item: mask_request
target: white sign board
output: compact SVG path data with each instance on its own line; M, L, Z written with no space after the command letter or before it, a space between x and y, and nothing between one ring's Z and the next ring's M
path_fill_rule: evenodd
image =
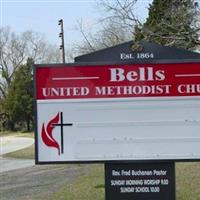
M171 70L170 64L151 64L152 65L132 65L118 66L114 65L100 66L44 66L40 65L36 67L36 90L37 122L37 136L36 163L78 162L76 161L85 162L128 160L177 160L200 159L200 68L200 64L171 64L175 66L175 70Z

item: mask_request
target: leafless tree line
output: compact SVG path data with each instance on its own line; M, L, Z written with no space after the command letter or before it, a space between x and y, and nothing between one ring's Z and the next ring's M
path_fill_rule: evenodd
M50 44L46 41L44 36L38 33L31 31L27 31L23 33L18 35L11 31L10 27L0 27L0 34L1 38L0 43L0 97L2 98L6 96L6 92L13 78L14 74L20 65L25 63L28 58L33 58L36 63L52 63L52 62L56 63L60 61L59 49L54 46Z
M83 54L87 53L112 46L130 40L134 40L136 35L141 34L141 38L148 41L159 41L163 40L166 46L177 46L181 48L185 48L190 49L191 43L195 44L191 50L195 50L199 48L200 44L200 36L196 37L197 34L200 35L200 11L199 2L194 0L193 2L197 9L191 9L189 12L184 6L180 6L180 4L187 0L180 1L174 0L171 7L166 11L164 16L161 22L158 26L166 28L166 35L164 29L162 32L158 32L148 26L137 17L135 11L138 0L99 0L97 4L99 8L103 9L104 16L100 19L98 23L101 24L101 28L96 32L90 29L84 28L82 20L78 21L78 26L79 30L83 37L83 43L76 46L78 52ZM188 24L190 23L194 30L188 31L188 29L183 30L184 24ZM174 24L166 19L170 17L174 20ZM94 25L94 29L96 28Z

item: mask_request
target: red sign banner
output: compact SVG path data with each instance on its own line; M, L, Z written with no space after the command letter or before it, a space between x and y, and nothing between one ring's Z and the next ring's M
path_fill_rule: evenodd
M200 96L200 63L166 63L164 64L140 64L114 65L74 66L65 65L61 66L45 66L39 65L36 69L36 79L37 91L36 96L38 100L57 99L66 99L109 98L120 98L153 97L167 97Z

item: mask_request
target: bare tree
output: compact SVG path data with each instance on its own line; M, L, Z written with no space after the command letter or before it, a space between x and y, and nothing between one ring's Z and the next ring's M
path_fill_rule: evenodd
M101 0L97 3L99 8L103 9L104 17L99 20L98 23L93 26L93 30L92 28L84 27L82 20L78 21L78 29L83 37L83 43L76 45L76 52L83 54L87 53L119 44L123 42L128 41L132 39L135 32L135 26L139 27L143 25L142 24L139 19L135 16L134 9L135 3L136 5L137 0L114 0L116 1L108 0ZM100 24L101 28L98 28ZM95 29L96 31L92 31Z
M25 52L26 56L31 57L34 61L36 63L57 63L61 61L60 58L59 48L52 44L51 44L46 40L44 35L31 31L27 31L22 34L22 36L23 40L27 41L26 46Z
M78 21L79 30L83 37L83 42L80 44L76 44L75 47L76 53L83 54L88 53L101 49L116 45L129 40L132 38L132 34L126 29L121 29L121 26L117 24L115 24L111 21L106 21L106 23L102 23L102 26L100 30L96 31L92 31L91 29L85 28L83 27L83 23L82 21Z
M100 0L99 6L103 9L105 13L109 13L106 15L109 15L101 19L103 21L110 21L114 24L118 24L123 30L123 28L128 29L133 35L134 33L134 27L137 26L142 26L142 25L141 21L137 18L134 12L135 9L134 9L137 2L137 0L114 0L116 1L108 0Z
M59 49L53 45L50 44L46 41L44 36L38 33L31 31L27 31L23 33L18 35L11 31L10 27L0 27L0 84L0 99L5 98L7 90L13 78L14 74L20 65L26 62L27 58L31 58L37 63L50 63L54 62L55 63L60 61Z
M200 42L200 8L198 0L185 0L181 1L173 0L169 1L153 0L149 8L149 16L146 23L142 22L136 17L135 10L138 0L98 0L98 7L103 10L103 16L98 23L101 27L96 32L83 26L81 21L78 22L79 30L83 37L83 43L76 46L78 52L82 54L87 53L111 46L130 40L134 40L133 50L140 50L141 47L138 41L144 40L168 46L176 46L176 47L199 51ZM158 4L158 10L161 10L153 12L154 4ZM159 5L167 5L163 10ZM151 19L155 17L152 21Z

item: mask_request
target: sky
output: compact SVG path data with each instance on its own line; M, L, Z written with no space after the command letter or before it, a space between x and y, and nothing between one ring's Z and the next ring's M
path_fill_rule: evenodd
M53 44L60 45L60 39L58 35L60 31L60 26L58 26L58 20L63 18L64 22L65 45L69 45L83 40L83 39L80 33L77 29L77 20L82 20L84 24L88 26L88 28L92 27L103 14L99 9L97 5L98 0L34 0L0 0L0 25L4 27L9 26L13 32L20 33L29 30L33 30L34 32L38 32L45 35L48 41ZM143 20L147 17L148 11L148 7L152 0L139 0L135 8L136 15Z

